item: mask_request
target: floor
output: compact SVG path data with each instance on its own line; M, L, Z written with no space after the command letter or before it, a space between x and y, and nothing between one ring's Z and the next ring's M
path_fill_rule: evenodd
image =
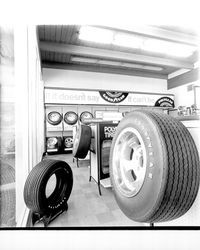
M72 169L74 182L72 192L69 198L68 203L68 210L62 214L50 223L48 227L100 227L100 226L104 227L127 226L125 227L134 226L145 226L145 224L135 222L126 217L119 208L116 202L111 188L107 188L101 187L102 196L99 195L97 183L93 181L89 182L89 160L83 160L79 161L79 169L77 166L76 162L73 162L72 154L62 154L60 155L49 155L45 158L57 159L65 161L69 164ZM34 227L41 227L44 225L41 223L37 223Z

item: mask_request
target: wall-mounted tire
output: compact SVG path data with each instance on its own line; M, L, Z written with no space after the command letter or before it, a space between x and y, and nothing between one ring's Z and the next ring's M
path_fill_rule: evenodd
M75 134L73 145L73 156L76 158L84 159L86 157L90 147L91 139L92 134L91 127L86 125L80 124L77 129L76 136Z
M60 113L56 111L51 111L53 112L48 113L47 118L48 123L50 123L52 125L56 125L60 124L63 118L61 114Z
M85 119L87 120L88 119L92 119L93 118L93 114L92 113L88 111L85 111L81 113L80 116L80 120L83 124Z
M122 211L130 218L135 221L152 223L172 220L178 218L186 213L192 205L196 197L199 188L200 174L200 167L199 158L196 146L192 137L186 127L180 122L174 118L163 114L151 111L135 111L130 113L124 118L123 118L118 126L112 143L110 157L110 172L111 180L116 200Z
M73 125L77 123L78 119L78 115L74 112L72 111L68 111L70 112L66 112L64 116L64 120L66 124L67 123L69 125Z
M62 137L59 137L53 136L51 137L47 137L46 140L46 149L48 153L48 154L52 154L61 152L62 150ZM55 149L56 149L58 150L56 151L51 151Z
M63 161L53 160L43 160L38 164L34 167L28 176L24 188L24 199L25 203L29 209L33 212L43 214L49 213L56 209L63 207L69 198L72 190L73 182L73 176L72 171L70 167L67 163ZM49 178L55 174L56 178L56 186L52 194L48 198L46 195L46 188Z

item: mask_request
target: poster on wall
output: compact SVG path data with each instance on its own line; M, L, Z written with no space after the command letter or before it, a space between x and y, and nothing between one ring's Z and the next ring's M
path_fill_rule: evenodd
M174 107L174 95L170 94L163 94L145 93L129 92L131 93L126 92L108 91L95 91L75 90L63 89L45 88L45 104L70 104L105 105L120 105L151 106L170 107Z

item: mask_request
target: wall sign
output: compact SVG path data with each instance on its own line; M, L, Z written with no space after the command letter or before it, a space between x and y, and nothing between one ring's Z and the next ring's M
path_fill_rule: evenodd
M170 107L174 108L174 100L172 98L165 96L160 98L156 101L155 106L160 107Z
M112 105L130 105L151 106L155 106L160 98L168 98L174 101L174 95L168 94L170 95L163 94L137 93L129 92L131 93L118 92L96 91L75 90L61 89L57 89L45 88L45 103L52 104L71 104L104 105L108 105L112 103Z
M128 93L118 92L113 92L99 91L99 92L101 96L104 100L109 102L112 103L121 103L128 95Z

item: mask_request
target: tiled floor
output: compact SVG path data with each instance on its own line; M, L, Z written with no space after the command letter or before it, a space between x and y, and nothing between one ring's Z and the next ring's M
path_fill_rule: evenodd
M102 227L111 226L145 226L145 224L135 222L126 217L121 211L118 206L116 202L111 188L106 188L101 187L102 195L101 197L98 192L98 188L97 184L93 180L89 183L89 161L80 161L78 169L76 163L77 162L73 162L72 154L64 154L60 155L56 155L46 156L48 158L53 159L57 159L66 161L71 167L73 172L73 176L74 180L72 192L68 201L68 210L62 214L60 216L50 223L49 227L71 227L75 226L81 227L85 226L86 227L90 226L92 227L97 226L95 227L104 226ZM39 223L34 226L43 226Z

